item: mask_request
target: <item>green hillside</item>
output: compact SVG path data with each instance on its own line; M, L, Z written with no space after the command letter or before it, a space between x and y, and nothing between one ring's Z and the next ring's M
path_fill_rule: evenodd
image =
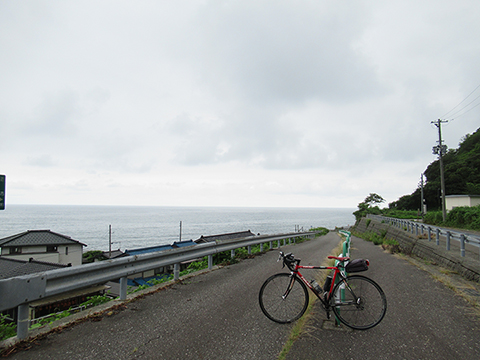
M446 195L480 195L480 127L475 133L464 136L457 149L451 149L443 156ZM441 191L440 170L439 159L429 165L425 171L426 182L424 185L424 197L428 211L441 209ZM396 201L389 204L389 209L400 210L416 210L420 209L421 199L421 190L419 186L412 194L403 196Z

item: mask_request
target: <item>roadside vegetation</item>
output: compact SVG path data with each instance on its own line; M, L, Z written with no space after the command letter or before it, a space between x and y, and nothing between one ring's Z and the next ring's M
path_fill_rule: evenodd
M430 211L423 215L423 223L431 225L470 230L480 230L480 205L472 207L458 207L451 210L447 213L446 221L443 221L442 211ZM385 201L381 196L373 193L371 193L364 201L358 204L358 210L353 213L355 216L357 221L363 217L366 217L368 214L379 215L401 219L422 220L421 214L417 211L392 209L388 208L380 209L378 205L379 204Z
M387 230L382 230L380 234L370 231L364 233L354 232L352 234L357 237L361 238L367 241L371 242L376 245L381 245L383 249L391 253L399 253L400 251L399 242L393 239L386 238Z
M432 225L450 227L454 228L472 230L480 230L480 205L473 207L458 207L453 209L447 213L446 221L443 223L442 211L428 212L427 213L424 218L424 223Z
M88 251L82 254L82 262L83 264L88 263L92 263L96 261L102 261L107 259L104 255L103 257L103 252L100 250L91 250L93 251Z

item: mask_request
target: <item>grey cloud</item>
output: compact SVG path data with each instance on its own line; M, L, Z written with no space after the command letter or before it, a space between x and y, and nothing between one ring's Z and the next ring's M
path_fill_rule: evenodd
M52 157L50 154L43 154L33 157L28 157L24 162L25 165L27 165L39 167L51 167L56 165L57 163Z
M257 103L273 102L278 103L286 102L297 103L313 98L319 97L327 101L344 102L359 99L379 89L374 72L361 53L356 51L355 47L361 36L367 14L361 7L350 3L348 7L311 2L305 3L300 9L295 3L281 2L259 2L255 5L236 2L223 7L208 6L199 12L195 27L198 34L196 52L192 54L199 63L198 69L204 81L209 84L221 97L226 95L239 96L250 102Z
M24 132L28 134L33 134L37 136L72 136L76 129L75 120L78 113L78 95L71 91L67 90L54 95L44 97L43 101L34 109L30 119L23 124Z

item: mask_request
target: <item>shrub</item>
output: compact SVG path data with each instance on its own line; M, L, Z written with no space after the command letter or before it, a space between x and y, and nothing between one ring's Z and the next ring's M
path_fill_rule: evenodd
M88 297L87 296L87 301L86 301L79 305L83 306L88 307L100 305L109 301L112 300L111 298L105 295L96 295Z
M104 255L103 257L103 252L99 250L91 250L93 251L88 251L82 254L82 262L85 263L91 263L95 261L96 260L102 261L107 259Z
M16 324L7 321L6 316L0 314L0 341L6 339L7 339L16 335Z
M316 232L315 237L317 237L325 235L329 233L329 230L326 228L322 227L319 227L315 228L311 228L310 231L314 231Z

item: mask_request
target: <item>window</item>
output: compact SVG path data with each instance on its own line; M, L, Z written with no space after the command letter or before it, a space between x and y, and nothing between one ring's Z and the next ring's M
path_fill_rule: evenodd
M58 248L57 246L51 245L47 245L47 252L57 252Z
M21 252L21 247L10 247L9 250L9 254L21 254L22 250Z

